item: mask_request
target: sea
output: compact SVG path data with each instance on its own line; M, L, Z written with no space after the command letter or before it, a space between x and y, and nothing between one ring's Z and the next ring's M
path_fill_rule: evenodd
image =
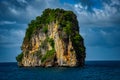
M86 63L84 67L76 67L72 68L68 67L52 67L48 68L38 67L18 67L16 62L2 63L0 63L0 80L120 80L120 61L86 61Z

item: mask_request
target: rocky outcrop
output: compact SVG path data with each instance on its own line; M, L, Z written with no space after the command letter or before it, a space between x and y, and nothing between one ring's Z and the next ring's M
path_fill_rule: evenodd
M19 64L19 66L43 66L47 67L52 66L67 66L71 67L78 66L83 66L85 62L85 49L83 39L79 33L79 28L76 16L72 11L66 11L62 9L46 9L43 13L42 15L37 17L36 20L32 20L26 32L26 33L21 49L22 49L22 53L16 57L17 60Z

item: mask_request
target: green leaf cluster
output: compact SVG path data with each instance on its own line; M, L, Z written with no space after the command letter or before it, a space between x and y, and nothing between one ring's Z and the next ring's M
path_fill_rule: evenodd
M48 50L44 56L42 57L41 62L43 62L47 59L52 58L55 52L55 49L51 49L53 50Z
M82 36L78 33L75 34L75 35L71 37L73 43L76 53L80 54L78 53L84 53L85 52L85 48L83 44L83 40Z
M21 62L23 57L23 53L20 53L16 58L17 61L20 62Z
M48 26L44 26L43 28L43 32L46 34L48 31Z
M67 36L68 35L72 34L72 25L70 21L67 21L65 25L65 27L63 27L63 31L66 32Z
M54 53L55 53L54 42L53 38L49 38L49 36L46 40L48 41L52 48L51 50L47 50L46 54L42 57L41 62L44 62L45 60L50 58L53 57Z
M48 40L49 44L53 47L51 48L54 48L54 42L53 38L49 38Z
M76 45L80 43L83 39L82 37L78 32L73 38L74 42Z

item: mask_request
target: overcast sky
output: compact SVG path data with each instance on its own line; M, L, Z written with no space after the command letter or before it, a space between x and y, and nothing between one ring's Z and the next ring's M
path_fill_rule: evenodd
M10 62L15 61L15 57L20 53L21 53L20 47L22 44L23 39L25 34L26 28L28 27L27 25L31 20L35 19L36 16L41 15L43 10L47 8L62 8L66 10L70 10L74 12L77 16L77 18L79 22L80 30L80 34L83 36L85 45L86 47L86 60L120 60L120 0L0 0L0 62Z

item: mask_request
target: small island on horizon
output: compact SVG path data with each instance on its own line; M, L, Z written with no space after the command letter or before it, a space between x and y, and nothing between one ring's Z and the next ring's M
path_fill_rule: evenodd
M36 19L31 21L28 25L26 32L21 49L22 51L16 58L17 61L19 66L42 66L46 67L57 66L65 66L69 67L84 66L85 62L85 58L86 54L85 51L84 40L80 34L79 33L79 27L76 15L71 11L67 11L62 9L56 8L58 9L51 9L49 8L44 10L42 15L41 16L37 16Z

